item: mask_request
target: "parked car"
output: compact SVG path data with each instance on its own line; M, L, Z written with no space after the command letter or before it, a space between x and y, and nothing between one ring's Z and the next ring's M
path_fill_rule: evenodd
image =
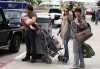
M92 13L92 9L91 8L87 8L86 13L86 15L91 15Z
M15 24L17 26L23 26L23 24L19 22L20 18L21 18L21 14L24 13L26 13L26 11L22 9L5 9L3 10L6 18L7 19L9 20L10 24Z
M19 51L20 47L20 41L22 38L22 28L14 25L9 24L9 21L6 19L2 8L0 8L0 48L7 47L9 47L9 51L15 53Z
M23 36L22 37L22 41L24 41L24 35L25 27L26 25L19 22L20 18L21 18L21 14L24 13L26 13L26 11L22 9L5 9L4 10L3 9L5 16L8 21L9 19L9 23L17 26L21 26L22 28L22 32Z
M62 11L58 8L50 8L49 11L49 17L52 12L52 10L55 16L54 25L61 25L62 21Z

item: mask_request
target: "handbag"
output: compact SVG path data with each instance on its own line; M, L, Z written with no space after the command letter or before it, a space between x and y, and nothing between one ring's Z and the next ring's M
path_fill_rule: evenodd
M91 27L88 27L91 25L87 24L88 26L86 29L81 32L76 31L78 32L76 34L75 32L75 37L78 42L81 43L82 43L88 39L92 36L93 36L93 33L91 31Z
M83 57L86 58L92 58L90 57L95 56L95 53L93 49L89 44L85 43L82 44L82 49Z

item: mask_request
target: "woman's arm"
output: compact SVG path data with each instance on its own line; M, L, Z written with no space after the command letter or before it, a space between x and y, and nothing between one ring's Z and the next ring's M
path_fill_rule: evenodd
M79 28L83 29L87 28L87 24L86 20L85 20L82 18L81 17L79 23L80 21L79 26Z
M57 37L61 32L61 26L57 34Z

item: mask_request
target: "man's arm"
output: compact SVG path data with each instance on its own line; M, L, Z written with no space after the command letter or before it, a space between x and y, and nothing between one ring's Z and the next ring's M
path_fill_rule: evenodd
M29 22L28 25L31 25L36 23L36 17L32 17L32 21Z

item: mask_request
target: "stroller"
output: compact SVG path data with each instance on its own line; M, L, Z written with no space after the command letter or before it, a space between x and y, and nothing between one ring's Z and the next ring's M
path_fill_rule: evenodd
M52 37L49 35L45 29L46 28L40 27L40 31L39 32L40 36L40 40L42 48L43 56L42 57L42 61L47 63L51 63L52 61L51 57L54 57L58 54L59 55L58 58L59 60L62 59L61 55L64 55L59 51L63 49L62 47L61 49L61 46L56 37L52 36ZM63 58L65 59L63 60L67 62L69 60L67 58ZM58 52L59 52L60 53L58 53Z

